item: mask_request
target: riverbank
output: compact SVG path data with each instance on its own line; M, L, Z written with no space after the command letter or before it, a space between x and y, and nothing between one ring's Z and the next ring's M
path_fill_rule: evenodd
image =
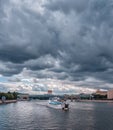
M12 103L16 103L18 101L16 100L5 100L3 103L0 99L0 104L5 104Z
M113 100L78 100L74 102L99 102L102 103L100 102L105 103L113 103Z

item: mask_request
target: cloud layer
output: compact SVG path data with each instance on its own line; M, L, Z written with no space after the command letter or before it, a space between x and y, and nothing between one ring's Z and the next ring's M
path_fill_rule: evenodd
M87 83L87 85L84 85L86 80L90 77L94 80L101 82L101 88L109 89L109 84L113 84L113 55L112 51L113 45L113 21L112 17L113 13L113 1L111 0L74 0L23 0L0 0L0 74L3 76L7 76L12 78L17 76L21 74L27 70L27 74L23 76L33 77L40 80L44 79L46 82L46 79L57 80L61 82L72 82L76 84L77 82L81 82L81 86L84 88L88 87L93 89L100 87L97 82L89 81L92 83ZM48 87L46 83L45 88L45 92ZM32 86L33 90L37 90L37 88ZM71 86L70 89L71 92Z

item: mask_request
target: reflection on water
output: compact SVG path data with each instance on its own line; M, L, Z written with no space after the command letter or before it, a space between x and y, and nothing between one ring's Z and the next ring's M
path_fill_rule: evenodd
M4 105L0 105L0 130L32 130L47 129L70 130L113 130L113 123L112 125L113 117L113 104L105 103L89 103L73 102L71 103L70 110L66 112L61 110L58 110L46 107L46 101L43 101L35 100L33 101L28 101L20 102Z

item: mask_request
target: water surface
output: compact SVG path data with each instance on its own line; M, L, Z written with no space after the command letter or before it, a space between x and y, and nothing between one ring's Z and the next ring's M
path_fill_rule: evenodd
M0 130L43 130L47 129L68 130L113 130L113 103L91 103L73 102L71 103L70 110L66 112L61 110L58 110L46 107L46 101L43 101L35 100L33 101L24 101L10 104L4 105L0 105Z

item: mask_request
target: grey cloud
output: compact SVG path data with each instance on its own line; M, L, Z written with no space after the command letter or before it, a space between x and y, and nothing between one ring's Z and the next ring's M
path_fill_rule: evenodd
M0 84L0 91L5 92L9 91L9 89L7 88L8 87L2 84Z
M85 10L88 6L89 0L78 0L80 1L74 0L69 0L71 1L65 0L47 0L48 2L44 5L49 9L50 9L54 11L62 11L66 13L68 13L72 10L74 10L78 12L81 12Z
M42 5L43 13L34 10L21 1L19 7L17 5L13 5L14 3L10 0L6 2L2 0L0 6L0 62L8 69L4 70L0 69L0 73L4 75L12 75L20 73L25 67L29 69L32 76L40 78L53 78L57 79L74 81L85 80L89 76L97 78L106 82L112 82L113 57L112 49L113 47L113 21L112 16L113 8L112 10L113 5L112 0L79 0L81 1L75 0L48 0ZM6 9L7 6L8 12Z
M16 63L20 63L31 59L35 59L38 58L43 55L50 54L50 53L55 56L57 51L57 47L55 43L54 45L54 37L51 32L49 32L45 21L41 20L45 17L37 14L29 9L29 10L23 7L21 9L15 8L11 8L9 12L8 11L9 18L8 15L4 21L3 19L0 25L2 34L3 34L0 39L1 43L0 52L0 59L6 61L10 61ZM11 5L6 4L6 6L10 6L12 7L14 5L10 4ZM4 13L6 9L7 8L3 8Z
M36 84L38 85L34 85L32 88L33 91L39 91L44 92L42 91L47 92L47 90L48 90L46 85Z

